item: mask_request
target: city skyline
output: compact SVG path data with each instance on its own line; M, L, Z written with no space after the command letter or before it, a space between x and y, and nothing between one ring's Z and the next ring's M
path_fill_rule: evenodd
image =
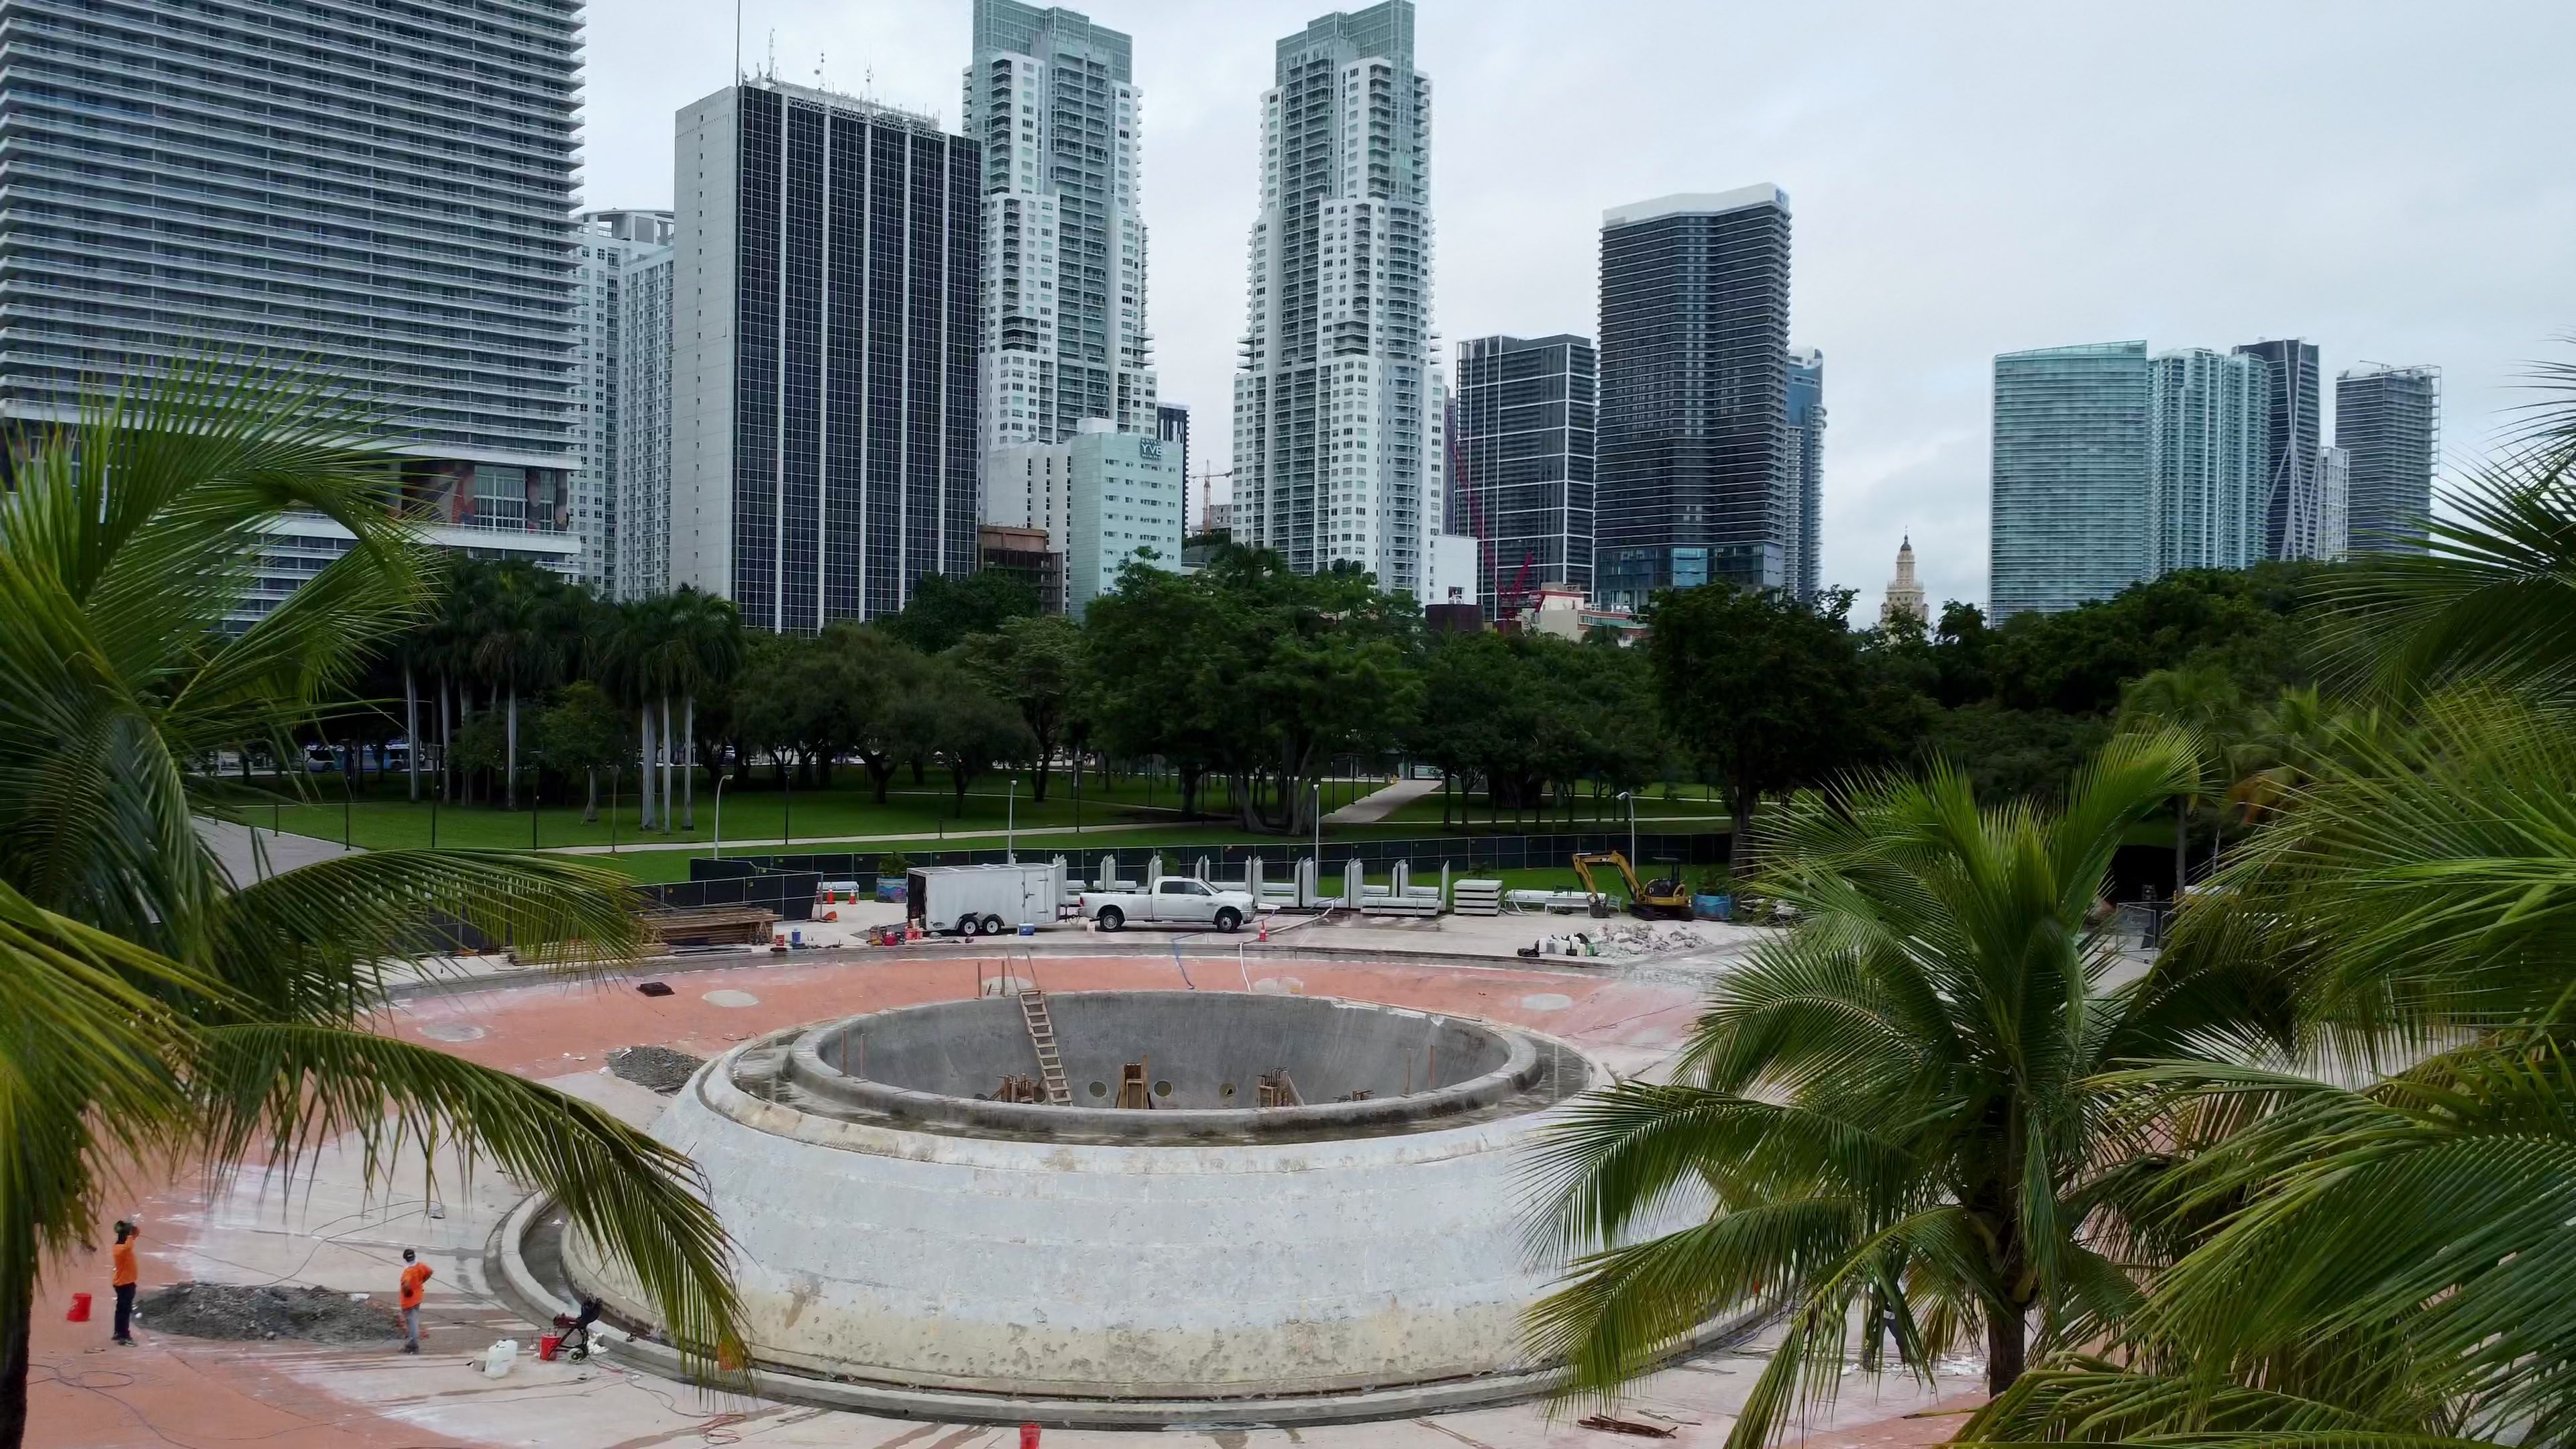
M2534 32L2576 30L2565 14L2494 12L2404 46L2298 6L2246 16L2227 55L2165 35L2113 38L2062 16L2036 27L2009 11L1931 17L1895 9L1859 28L1781 12L1743 17L1725 47L1777 52L1726 93L1629 87L1621 67L1638 49L1714 44L1715 20L1677 6L1607 5L1573 33L1538 7L1498 3L1475 15L1433 2L1419 12L1419 67L1439 82L1432 207L1442 220L1435 326L1442 336L1588 334L1597 323L1592 224L1602 208L1640 197L1773 178L1800 199L1797 342L1835 361L1823 517L1823 582L1858 588L1867 617L1900 534L1911 528L1932 598L1984 598L1986 398L1992 356L2089 336L2191 338L2217 347L2255 336L2300 337L2319 344L2328 376L2365 357L2443 367L2443 438L2454 457L2491 437L2525 359L2541 356L2576 305L2576 283L2550 264L2545 222L2571 204L2569 183L2516 164L2483 137L2534 128L2538 114L2509 76L2553 47ZM1079 6L1094 22L1134 36L1136 84L1153 102L1142 217L1153 233L1152 323L1161 396L1213 418L1225 408L1241 314L1242 240L1272 42L1320 14L1318 6L1253 3L1213 10L1132 0ZM638 3L639 31L595 12L589 32L586 208L667 206L669 117L677 106L724 83L732 64L732 17ZM775 29L779 73L807 82L819 55L833 85L955 116L957 71L971 53L971 4L844 12L797 4L757 6L746 17L745 66L764 65ZM2293 175L2203 175L2158 140L2159 127L2220 96L2309 140ZM2369 100L2425 65L2472 56L2509 73L2458 113L2396 115ZM2136 103L2077 140L2034 136L2019 121L2029 103L2068 103L2109 82L2139 86ZM1201 427L1192 469L1226 469L1225 430ZM1514 123L1535 110L1559 115L1549 128ZM2086 147L2117 164L2071 165Z

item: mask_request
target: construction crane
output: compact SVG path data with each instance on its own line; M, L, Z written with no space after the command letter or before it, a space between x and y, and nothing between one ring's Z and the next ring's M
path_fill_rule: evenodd
M1572 858L1573 868L1586 894L1592 898L1595 915L1607 915L1607 901L1595 882L1592 872L1595 867L1613 868L1628 890L1629 911L1641 919L1691 919L1691 900L1681 881L1674 879L1658 879L1642 883L1622 852L1576 853Z

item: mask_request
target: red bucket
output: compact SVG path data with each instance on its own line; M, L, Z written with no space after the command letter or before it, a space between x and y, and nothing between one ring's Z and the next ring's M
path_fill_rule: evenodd
M75 1322L89 1322L91 1318L93 1294L85 1292L76 1292L71 1295L71 1305L66 1317L66 1321Z
M559 1333L548 1333L540 1336L538 1343L537 1357L544 1361L554 1361L563 1341L563 1335Z
M1026 1423L1020 1426L1019 1449L1040 1449L1040 1426L1033 1423Z

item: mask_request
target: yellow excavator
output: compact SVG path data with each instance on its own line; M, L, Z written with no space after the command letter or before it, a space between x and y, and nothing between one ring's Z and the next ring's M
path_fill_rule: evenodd
M1642 919L1691 919L1691 901L1687 889L1679 879L1659 879L1642 883L1622 852L1576 853L1572 858L1573 868L1595 907L1593 915L1608 915L1606 897L1595 882L1592 870L1598 866L1613 869L1627 888L1630 913Z

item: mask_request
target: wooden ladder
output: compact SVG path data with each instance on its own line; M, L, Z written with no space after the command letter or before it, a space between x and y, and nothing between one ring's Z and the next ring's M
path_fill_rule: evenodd
M1048 1007L1042 990L1032 989L1018 993L1026 1029L1035 1052L1047 1101L1054 1105L1072 1105L1072 1099L1062 1065Z

